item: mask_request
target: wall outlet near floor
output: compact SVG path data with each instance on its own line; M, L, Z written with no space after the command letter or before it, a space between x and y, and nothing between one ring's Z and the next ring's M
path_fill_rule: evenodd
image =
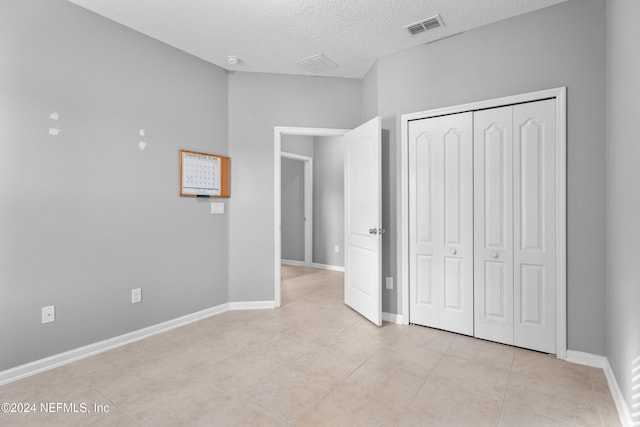
M388 290L392 290L393 288L393 278L391 277L386 277L386 289Z
M50 306L42 307L42 324L49 323L55 321L55 307L56 306L52 305Z
M336 252L334 253L339 253L340 251L340 247L339 245L335 245L334 251Z
M133 304L140 303L141 301L141 288L136 288L131 290L131 303Z

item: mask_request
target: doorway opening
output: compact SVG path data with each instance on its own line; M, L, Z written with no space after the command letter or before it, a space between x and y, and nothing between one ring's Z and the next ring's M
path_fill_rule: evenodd
M283 193L282 188L282 169L283 159L296 159L306 164L304 175L305 198L304 205L305 216L304 227L304 260L301 264L308 267L333 268L327 263L314 263L313 220L313 157L291 152L291 146L283 147L283 142L287 136L328 137L342 137L350 130L342 129L292 127L275 127L274 144L274 174L275 178L274 187L274 204L275 208L274 217L274 227L275 257L274 261L275 307L281 306L281 271L283 242L282 241L282 229L281 224L283 219L282 204ZM342 242L336 245L342 249ZM321 218L315 218L317 222Z
M281 262L285 264L311 267L312 262L313 234L313 157L282 151L281 156L281 225L281 241L282 247Z

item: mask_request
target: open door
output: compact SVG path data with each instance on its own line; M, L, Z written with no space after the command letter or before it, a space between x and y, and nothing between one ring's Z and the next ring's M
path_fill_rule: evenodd
M381 217L381 118L377 117L344 134L345 136L345 303L353 309L380 327L382 321L381 292L381 244L383 231Z

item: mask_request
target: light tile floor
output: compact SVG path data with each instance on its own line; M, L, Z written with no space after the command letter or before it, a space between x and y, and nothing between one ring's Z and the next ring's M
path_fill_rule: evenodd
M559 361L555 357L418 326L384 325L378 329L343 304L342 273L298 267L283 267L283 305L280 309L227 312L0 388L0 402L37 403L43 402L76 404L77 413L0 414L0 426L24 425L163 426L552 426L610 426L621 425L602 370ZM111 409L107 415L94 410L94 404Z

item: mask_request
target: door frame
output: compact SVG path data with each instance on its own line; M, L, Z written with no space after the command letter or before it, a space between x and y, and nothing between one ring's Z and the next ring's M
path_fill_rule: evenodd
M274 293L275 307L281 307L281 274L280 270L281 258L281 145L282 135L289 135L318 136L342 136L350 130L348 129L324 128L294 127L275 126L274 129L274 227Z
M281 152L281 159L282 157L303 162L304 188L304 259L303 263L305 267L310 267L312 263L313 233L313 158L295 153Z
M556 222L557 226L556 241L556 260L557 266L556 283L556 356L560 359L567 359L567 248L566 236L567 228L566 183L567 179L566 134L566 86L551 89L481 101L401 115L401 152L400 165L401 187L400 196L401 202L398 207L398 218L400 218L400 231L398 235L398 265L400 266L398 283L400 287L399 292L401 296L402 318L404 324L409 324L409 190L408 127L410 121L426 118L503 106L555 98L556 108L557 135L556 156L557 161L556 172L557 176L556 189Z

